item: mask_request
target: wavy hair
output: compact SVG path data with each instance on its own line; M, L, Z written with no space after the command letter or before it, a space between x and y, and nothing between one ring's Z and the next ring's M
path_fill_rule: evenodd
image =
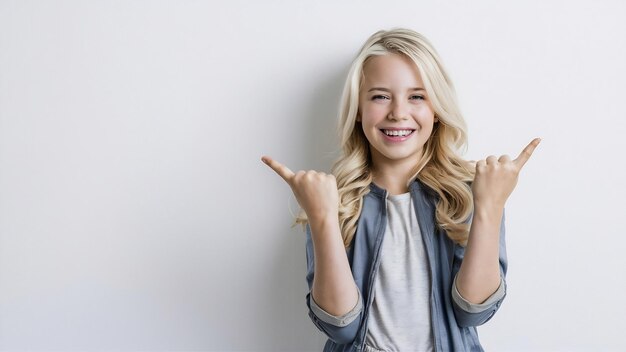
M451 240L462 245L466 245L469 229L468 219L473 211L473 200L469 183L474 179L474 169L459 155L467 147L467 128L458 106L455 90L438 54L430 42L422 35L409 29L398 28L390 30L382 30L375 33L365 42L351 66L344 87L339 110L339 130L342 153L333 166L332 172L336 178L339 196L339 223L345 248L349 246L355 234L358 219L361 213L363 198L369 191L369 187L372 182L370 146L357 119L359 104L359 94L364 74L363 69L367 59L373 56L393 53L405 55L414 62L418 70L438 121L434 125L432 134L425 144L423 153L419 160L415 160L415 172L408 183L417 179L434 191L438 197L436 208L436 221L439 228L443 229ZM297 220L298 223L307 223L306 214L301 213Z

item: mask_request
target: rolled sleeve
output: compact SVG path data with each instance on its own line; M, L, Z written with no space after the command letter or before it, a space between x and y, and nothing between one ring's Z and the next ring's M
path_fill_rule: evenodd
M358 297L357 302L355 306L348 312L340 316L336 316L329 313L322 309L314 300L312 294L310 297L310 307L313 313L322 321L329 324L339 327L344 327L348 325L353 321L358 318L363 308L361 294L357 287Z
M452 297L457 306L465 311L469 313L480 313L485 311L492 307L496 303L504 298L506 292L504 280L505 279L501 278L500 284L497 290L489 297L483 302L479 304L472 303L463 298L459 292L457 286L456 282L457 276L455 276L454 279L452 291Z

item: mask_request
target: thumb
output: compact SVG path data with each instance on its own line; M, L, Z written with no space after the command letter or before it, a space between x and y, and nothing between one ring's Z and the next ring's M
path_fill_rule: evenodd
M275 160L267 156L264 156L260 159L273 170L282 178L288 183L290 184L292 177L293 179L294 173L289 168Z

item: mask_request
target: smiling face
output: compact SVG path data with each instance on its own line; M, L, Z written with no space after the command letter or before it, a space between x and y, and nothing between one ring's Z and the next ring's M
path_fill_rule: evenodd
M426 93L419 71L411 59L401 54L391 53L385 55L369 57L363 68L364 76L359 96L359 114L357 118L361 123L365 136L369 142L373 165L374 169L403 165L410 168L417 163L422 154L423 147L432 133L435 115Z

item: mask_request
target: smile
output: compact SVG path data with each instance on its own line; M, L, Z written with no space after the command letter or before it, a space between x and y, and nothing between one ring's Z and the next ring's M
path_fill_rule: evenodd
M413 133L415 130L411 129L381 129L381 132L388 136L395 137L404 137L409 135Z

